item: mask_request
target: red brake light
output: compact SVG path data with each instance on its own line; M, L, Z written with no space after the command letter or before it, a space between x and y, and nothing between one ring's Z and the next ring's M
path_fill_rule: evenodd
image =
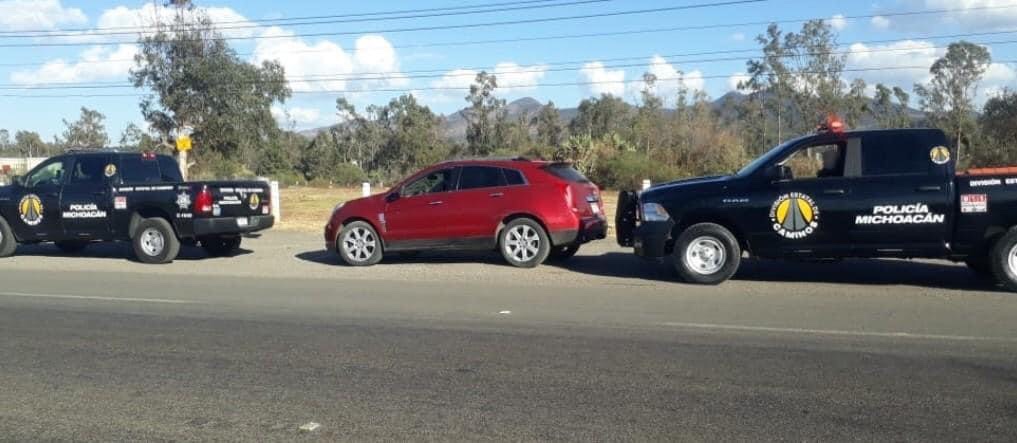
M826 119L826 121L817 127L817 132L824 132L843 133L845 129L845 125L843 121L836 115L830 114Z
M152 151L146 151L142 153L142 159L145 160L155 160L156 158L156 153Z
M198 192L195 200L194 207L195 212L199 214L208 214L213 212L213 197L212 193L207 186L203 186L200 192Z

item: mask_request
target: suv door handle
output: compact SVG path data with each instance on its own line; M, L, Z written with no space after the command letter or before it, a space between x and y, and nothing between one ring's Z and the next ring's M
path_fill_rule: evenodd
M429 205L434 206L443 204L443 201L433 201L429 203Z
M828 189L823 192L826 195L844 195L847 193L846 190L842 189Z
M942 190L942 186L936 185L931 185L927 186L921 186L917 188L916 187L916 191L921 192L937 192Z
M497 193L493 193L489 194L490 197L495 198L499 198L504 196L504 193L500 192L495 192Z

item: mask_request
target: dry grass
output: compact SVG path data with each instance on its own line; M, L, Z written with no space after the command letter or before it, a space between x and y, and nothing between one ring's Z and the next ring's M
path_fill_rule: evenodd
M339 203L361 197L361 188L326 188L290 187L281 190L282 222L277 225L277 229L311 232L317 232L322 230L332 209ZM606 191L603 195L605 213L612 224L617 202L617 193ZM614 235L612 226L609 231L609 235Z

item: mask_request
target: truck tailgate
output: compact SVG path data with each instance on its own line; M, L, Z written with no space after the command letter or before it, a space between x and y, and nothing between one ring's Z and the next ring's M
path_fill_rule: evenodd
M271 214L271 202L268 183L256 181L248 182L214 182L204 183L213 194L213 217L247 217Z

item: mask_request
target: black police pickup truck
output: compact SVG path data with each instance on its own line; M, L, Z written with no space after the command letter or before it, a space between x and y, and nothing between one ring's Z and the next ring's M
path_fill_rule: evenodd
M267 183L255 181L231 182L183 182L177 163L172 157L147 153L76 152L48 159L9 186L0 187L0 258L14 255L18 243L54 242L61 250L71 253L80 251L93 241L130 240L138 260L147 263L166 263L175 259L182 243L200 243L212 255L225 255L240 247L241 235L270 228L274 224Z
M765 258L819 260L855 257L932 258L966 262L976 273L996 279L1011 291L1017 291L1017 168L983 169L956 174L953 154L942 131L927 129L869 131L825 131L786 142L758 158L734 175L677 181L656 186L639 193L622 191L616 221L618 242L644 257L657 258L673 253L676 270L686 282L717 285L735 275L743 254Z

